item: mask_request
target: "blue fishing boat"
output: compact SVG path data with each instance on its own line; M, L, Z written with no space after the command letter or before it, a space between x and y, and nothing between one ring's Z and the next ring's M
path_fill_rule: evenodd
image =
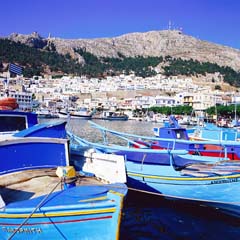
M66 137L65 122L37 124L36 118L36 114L11 111L8 112L0 111L0 115L4 120L4 124L10 123L11 127L1 125L0 152L1 157L0 166L0 239L110 239L119 239L119 231L121 219L121 213L123 206L123 200L127 193L127 186L123 183L103 184L91 177L91 182L86 182L69 164L70 160L69 153L69 141Z
M223 141L227 140L234 141L238 141L240 137L240 132L235 128L226 128L220 127L212 123L205 123L204 126L197 126L193 128L187 129L188 134L190 139L195 140L218 140Z
M61 121L53 123L38 124L37 114L30 112L26 112L13 109L17 107L16 99L12 98L3 98L0 103L0 107L9 110L0 110L0 154L3 160L0 163L0 174L5 174L11 172L20 171L26 169L42 168L46 167L63 166L68 166L69 162L68 147L68 141L66 133L66 121Z
M187 201L203 205L212 206L230 214L239 216L240 212L240 195L239 191L240 187L240 162L227 160L217 161L214 157L210 158L206 157L192 155L191 159L185 150L177 150L167 149L163 150L157 149L151 149L144 147L135 148L123 146L90 142L77 136L68 132L70 139L70 148L76 150L88 147L98 152L124 156L127 173L127 184L129 188L138 191L142 191L146 193L160 195L167 198ZM109 130L114 135L126 140L130 143L133 142L126 137L117 132ZM106 138L106 133L105 128L98 128L105 133L104 135ZM100 127L94 123L93 126Z
M143 147L136 148L132 147L132 144L139 145L133 141L124 137L128 142L129 146L124 146L120 145L105 143L106 144L98 143L94 143L75 135L69 131L67 132L70 142L70 150L71 154L76 155L84 155L90 148L97 150L97 152L102 153L113 154L115 155L126 156L130 159L135 162L144 161L144 163L157 164L163 164L165 161L166 165L169 161L169 152L175 159L174 163L174 167L181 168L189 164L196 163L204 163L202 162L210 163L214 163L218 161L224 161L229 159L222 158L208 157L196 155L189 154L186 150L173 150L159 149L141 148Z
M69 157L66 153L68 150L68 140L66 136L66 122L64 121L53 123L37 124L37 115L33 113L17 111L0 111L0 151L1 158L5 160L0 161L0 174L18 171L26 169L31 169L43 167L61 166L65 166L69 165Z
M170 116L169 124L167 126L154 128L154 134L158 139L148 142L148 144L151 148L158 149L172 148L177 149L185 149L192 154L196 154L204 156L223 157L228 158L232 160L240 160L240 142L233 140L229 137L235 133L228 132L228 135L219 139L212 140L206 139L202 141L200 140L196 140L190 139L186 128L179 126L177 121L174 116ZM215 133L215 137L220 135ZM223 138L228 139L223 141ZM224 132L221 133L225 136Z
M27 170L7 174L0 176L1 183L0 194L0 239L95 239L105 239L110 240L115 239L119 239L119 231L121 219L121 213L123 206L123 200L127 192L127 188L125 184L102 184L95 182L79 185L75 171L69 167L62 167L56 171L60 178L56 177L55 169Z
M44 124L43 126L40 124L18 132L12 135L2 135L0 138L0 153L2 160L0 163L0 175L6 173L13 172L26 169L31 169L43 167L65 166L69 165L69 157L67 153L68 149L68 140L66 137L66 132L65 127L66 121L61 123L51 124Z
M196 140L190 140L188 133L186 128L179 126L177 121L173 115L170 118L171 121L166 125L162 127L158 127L154 128L154 134L156 137L145 136L114 131L103 127L91 121L89 121L92 127L96 128L102 131L103 135L109 133L122 139L128 140L128 145L137 148L162 149L172 150L170 149L179 150L186 150L190 154L195 156L204 156L204 159L212 159L212 157L216 158L216 161L223 160L240 160L240 141L220 140L211 140L206 141Z

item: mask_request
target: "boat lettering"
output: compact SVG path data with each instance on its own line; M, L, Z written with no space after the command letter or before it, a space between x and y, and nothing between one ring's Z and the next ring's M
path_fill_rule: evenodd
M211 184L218 184L225 183L238 182L239 181L238 178L234 178L230 179L226 179L218 180L211 181Z
M42 229L40 228L21 228L17 229L19 228L6 227L2 227L2 231L4 232L13 233L16 231L18 232L16 233L32 233L30 234L35 233L42 233Z

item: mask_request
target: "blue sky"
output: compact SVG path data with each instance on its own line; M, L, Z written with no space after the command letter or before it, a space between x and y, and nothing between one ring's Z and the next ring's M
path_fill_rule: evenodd
M90 38L113 37L132 32L145 32L155 30L162 30L168 28L169 21L171 21L172 28L178 29L182 28L183 33L204 40L240 49L240 0L12 0L10 1L1 1L0 22L0 36L6 36L14 32L25 34L29 34L36 31L43 37L47 37L50 32L53 37L68 38Z

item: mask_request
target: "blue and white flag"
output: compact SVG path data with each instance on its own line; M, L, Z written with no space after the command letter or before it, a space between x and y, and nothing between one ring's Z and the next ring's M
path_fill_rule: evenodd
M9 72L19 75L23 74L22 73L22 67L19 66L11 63L9 65Z

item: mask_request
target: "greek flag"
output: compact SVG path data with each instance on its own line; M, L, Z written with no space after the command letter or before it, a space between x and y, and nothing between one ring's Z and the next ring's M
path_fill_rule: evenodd
M19 66L11 63L9 65L9 72L19 75L23 74L22 73L22 67Z

